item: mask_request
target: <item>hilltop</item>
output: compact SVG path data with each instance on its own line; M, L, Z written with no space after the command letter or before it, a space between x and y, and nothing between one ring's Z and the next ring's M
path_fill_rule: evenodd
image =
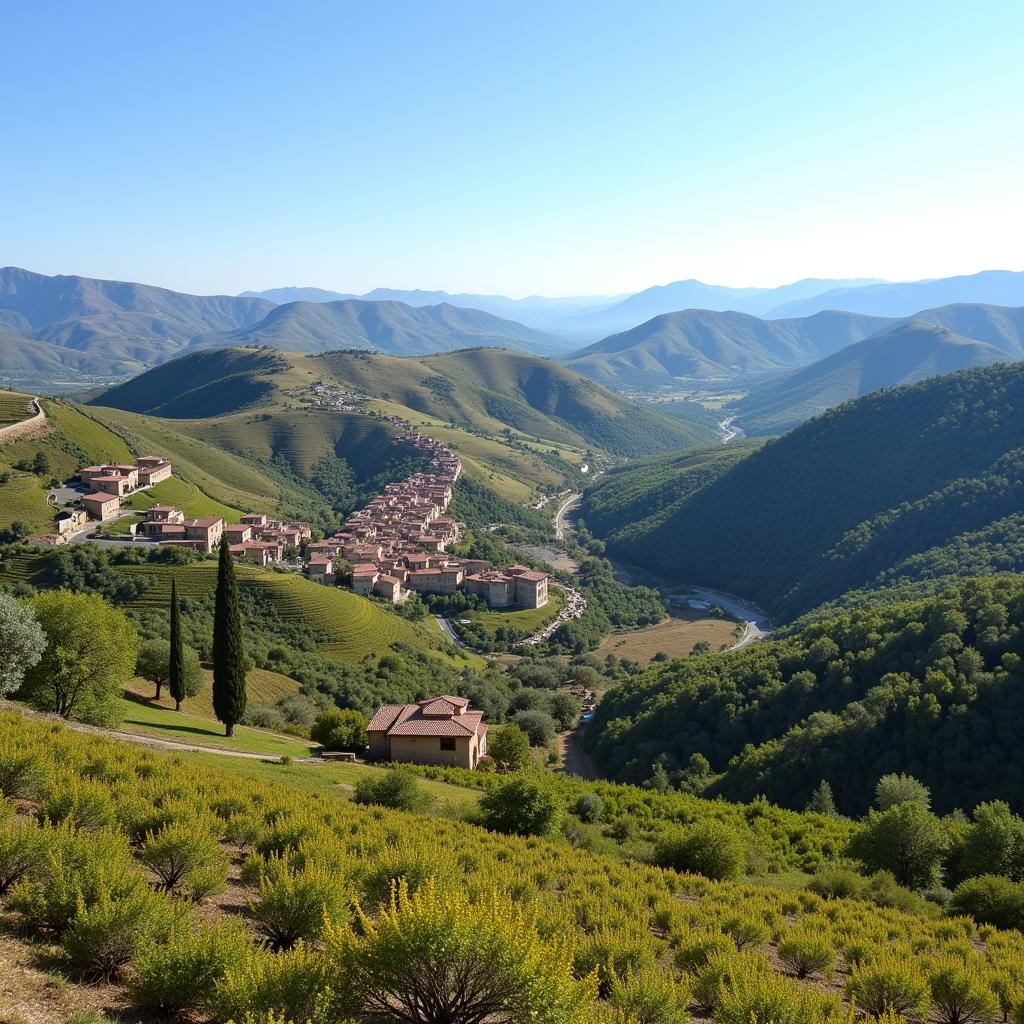
M1018 358L995 346L965 337L937 324L917 319L904 322L846 348L782 379L763 386L730 407L747 433L778 434L830 408L879 389L907 384L976 366L983 366Z
M288 389L321 381L377 401L369 406L386 412L410 413L492 436L507 431L561 445L592 447L623 456L666 450L689 443L691 434L683 422L635 404L566 367L544 359L500 349L480 348L418 358L403 358L358 352L334 352L312 355L270 353L266 351L238 350L194 353L153 370L92 400L92 404L185 418L209 415L213 404L218 414L230 413L231 396L245 408L280 408L289 402Z
M828 412L753 453L688 496L664 518L656 513L673 502L672 493L661 499L658 475L651 473L650 521L633 529L626 515L603 519L610 550L670 580L716 586L761 602L774 616L787 620L858 587L882 593L912 584L933 590L969 569L973 573L1024 568L1020 521L1022 468L1024 464L1024 363L963 371L907 387L877 392ZM593 492L604 507L614 506L617 479L612 475ZM636 481L627 472L621 485L631 496L621 507L629 510Z

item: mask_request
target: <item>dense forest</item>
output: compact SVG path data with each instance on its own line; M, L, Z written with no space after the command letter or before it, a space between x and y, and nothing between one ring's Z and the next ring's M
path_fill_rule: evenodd
M936 580L950 582L968 570L975 573L1023 570L1019 515L1024 496L1024 365L1014 364L961 372L908 387L877 392L841 407L766 445L720 474L713 465L701 472L706 482L679 476L657 461L647 472L611 474L588 494L584 512L589 528L609 539L609 552L648 568L670 581L704 583L742 594L762 603L778 620L787 621L847 592L921 582L934 592Z
M879 776L892 771L911 773L930 786L937 810L971 807L984 800L1005 799L1019 810L1024 806L1024 757L1018 727L1024 716L1024 576L1007 575L967 581L937 597L852 612L811 624L788 636L731 653L676 660L629 678L602 700L586 741L604 771L621 781L644 782L665 771L673 782L741 801L761 795L786 807L804 807L823 779L831 785L839 810L860 815L870 805ZM695 781L694 765L703 768Z

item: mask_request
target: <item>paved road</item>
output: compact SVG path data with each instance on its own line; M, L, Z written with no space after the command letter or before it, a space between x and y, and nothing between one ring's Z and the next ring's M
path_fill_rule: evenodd
M771 622L762 610L735 597L716 591L700 587L689 587L689 593L713 605L717 605L746 622L744 636L730 649L734 650L770 636L772 632Z
M454 644L461 648L467 648L467 645L459 638L448 619L442 616L434 615L435 620L446 635Z
M580 493L575 493L568 496L556 512L554 523L556 539L560 540L564 539L565 533L565 528L564 517L571 508L578 504L581 497Z

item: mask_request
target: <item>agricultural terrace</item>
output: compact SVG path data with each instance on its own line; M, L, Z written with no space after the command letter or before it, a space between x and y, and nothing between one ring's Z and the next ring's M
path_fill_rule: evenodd
M501 978L522 961L534 986L560 1000L559 1024L635 1020L632 1010L646 1005L683 1021L691 1012L727 1024L759 1020L852 1023L857 1012L877 1016L897 1004L909 1020L987 1024L1019 1011L1017 981L1024 973L1024 935L977 925L966 917L914 914L862 900L710 879L596 854L560 839L518 838L460 822L358 805L314 791L301 796L284 782L244 779L239 774L5 714L0 717L0 785L19 802L4 805L0 848L38 851L24 861L3 897L5 944L17 933L58 947L70 971L107 980L98 1009L203 1016L213 1021L315 1019L327 1024L362 1018L372 989L353 965L377 951L399 984L414 976L425 958L433 977L459 954L461 935L473 935L475 955L496 956L490 968ZM387 918L393 885L400 878L409 889L393 931ZM76 982L63 982L50 1003L73 1007ZM5 1013L22 1018L35 993L22 991ZM376 924L353 926L353 902ZM516 954L509 966L506 941L514 941Z
M14 392L0 390L0 427L21 421L33 414L30 406L31 396Z

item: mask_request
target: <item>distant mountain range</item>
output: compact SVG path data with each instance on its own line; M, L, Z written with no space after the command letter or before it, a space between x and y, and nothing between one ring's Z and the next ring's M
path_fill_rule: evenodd
M193 338L188 348L203 348L248 345L265 345L274 348L313 353L335 349L360 348L400 356L423 355L477 346L508 347L537 354L552 354L560 347L559 340L542 332L476 309L460 308L447 303L417 308L398 301L365 301L358 298L323 303L298 301L274 307L258 322L233 330L208 333Z

